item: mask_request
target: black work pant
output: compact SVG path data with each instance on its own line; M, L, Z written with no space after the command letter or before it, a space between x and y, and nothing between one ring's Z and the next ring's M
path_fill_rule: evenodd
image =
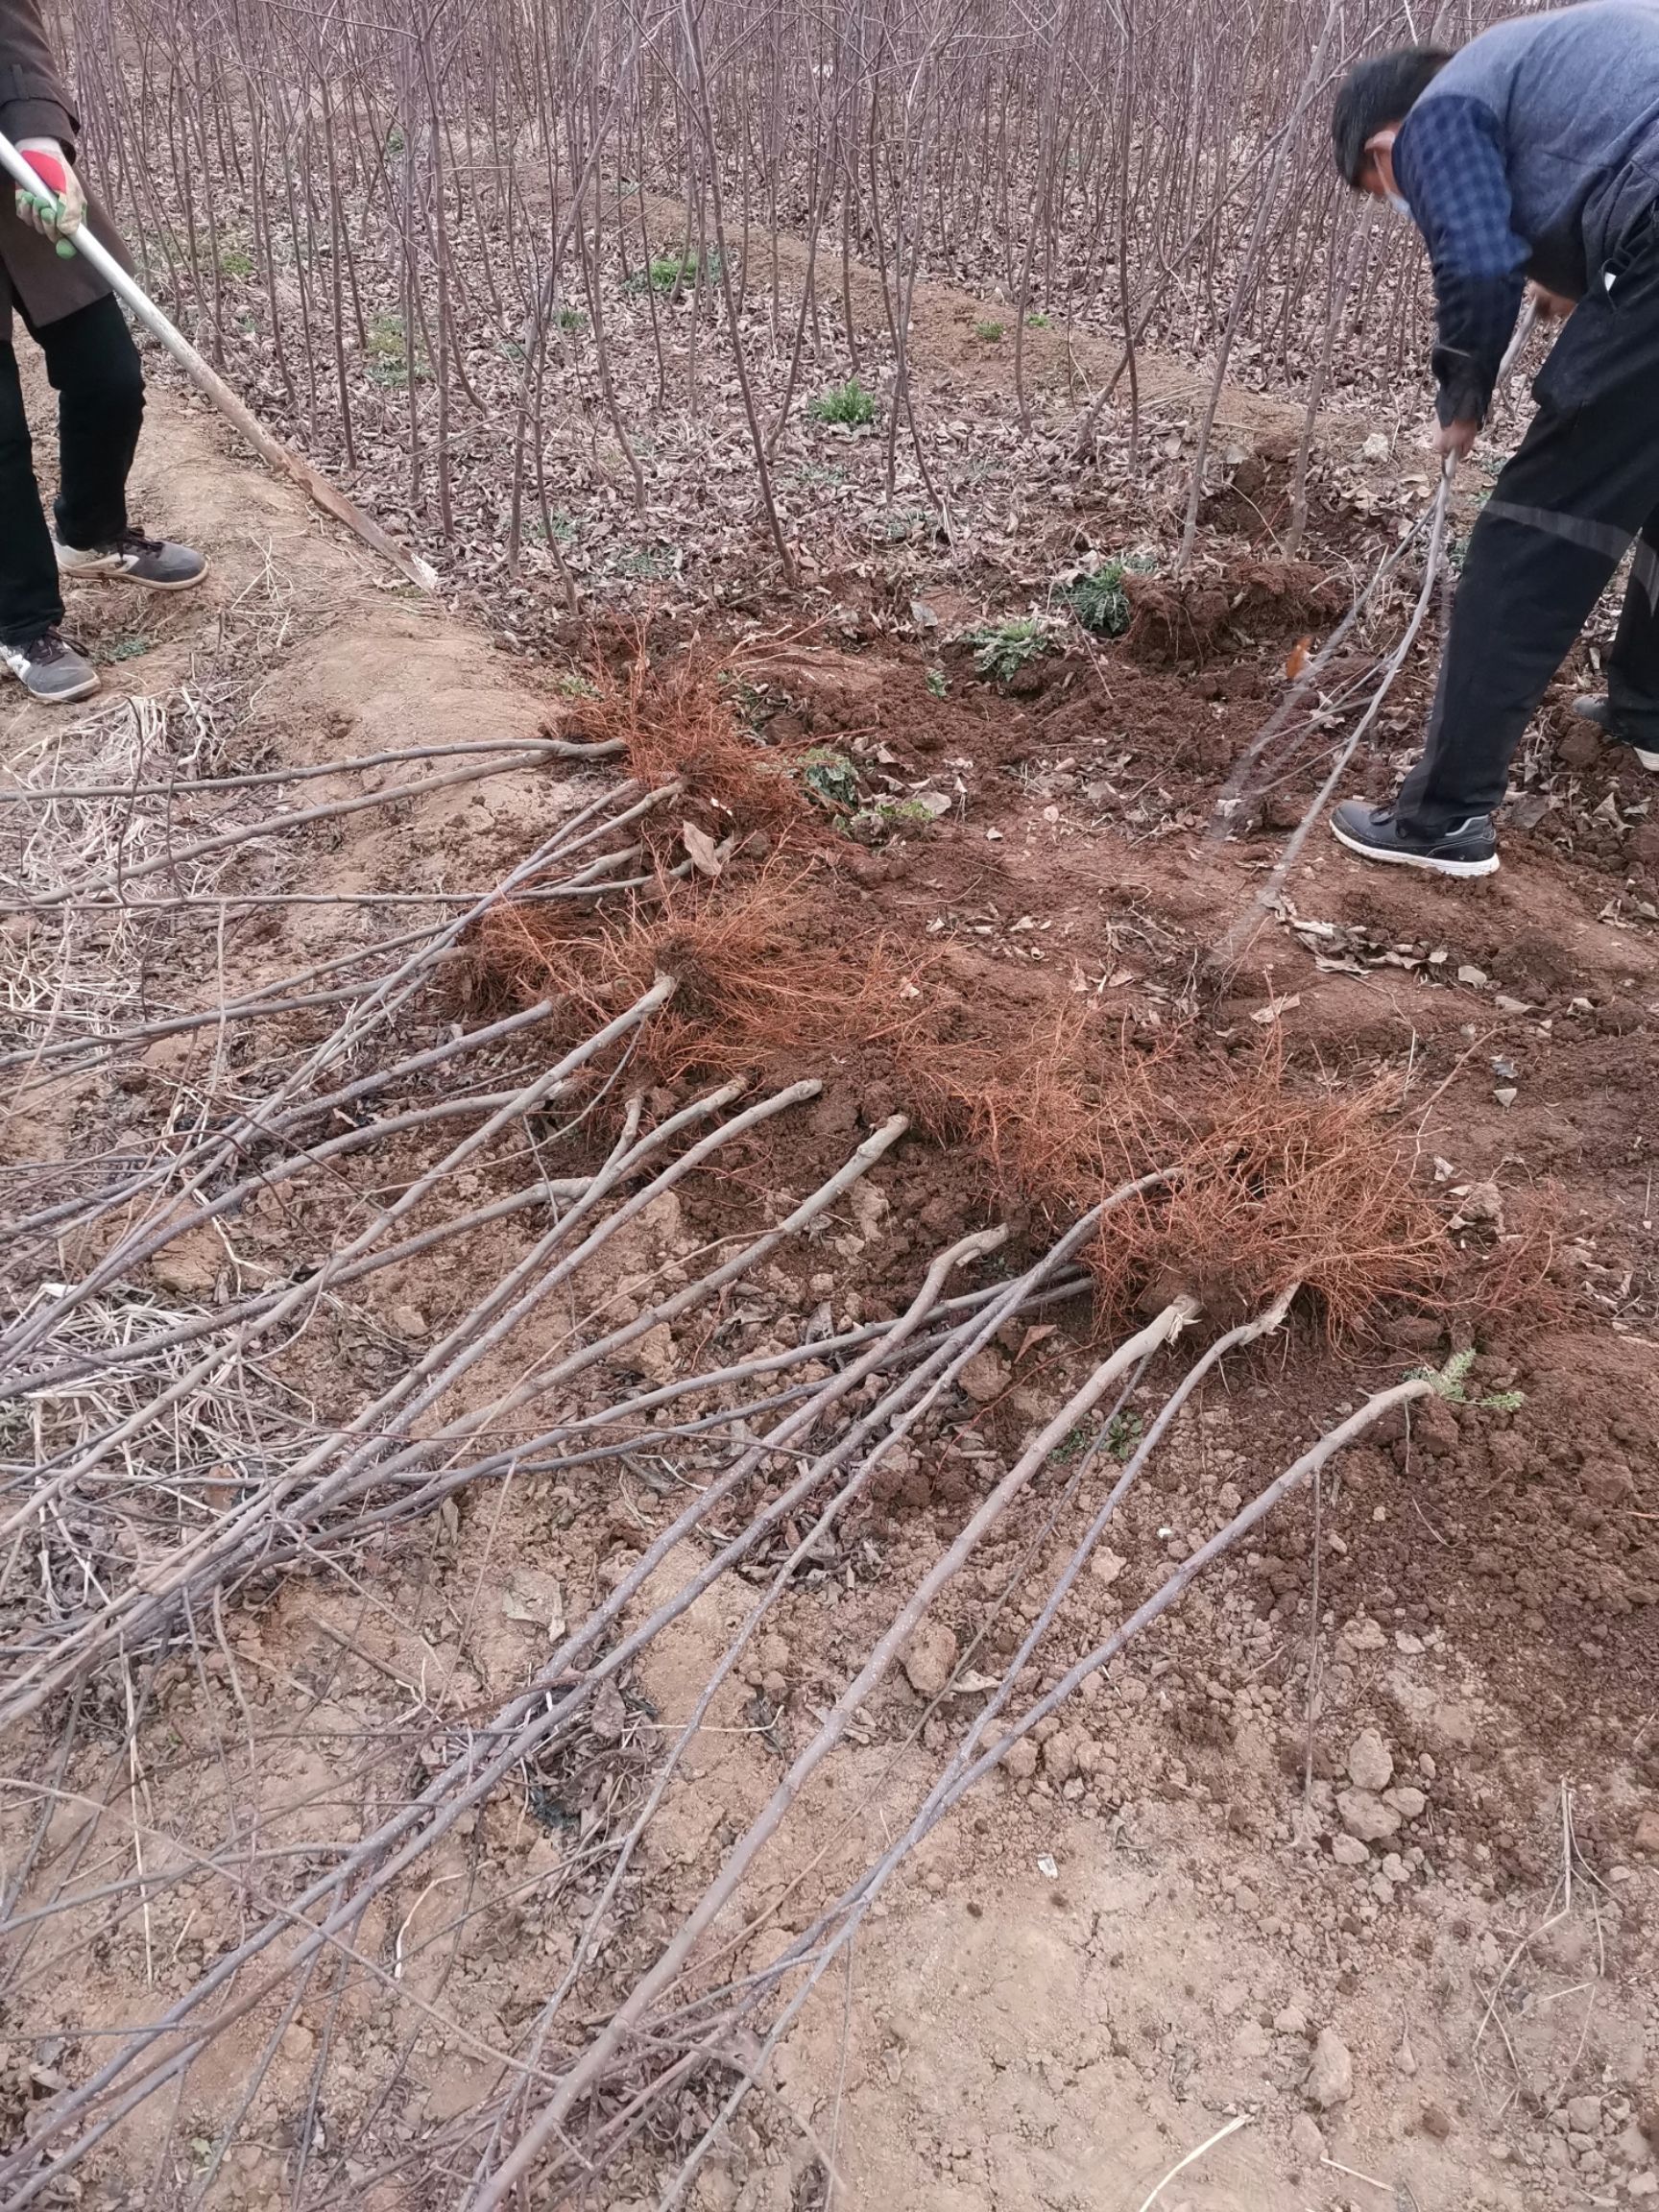
M50 383L59 395L60 488L54 506L58 535L64 543L82 549L110 542L127 527L126 485L138 439L144 401L141 360L114 297L106 297L48 325L28 326L44 353ZM32 444L13 347L0 342L0 643L26 646L63 618L56 560L33 469Z
M1539 411L1475 525L1456 595L1424 754L1401 788L1397 816L1406 830L1433 835L1467 817L1494 811L1504 796L1509 763L1549 685L1633 541L1633 569L1609 666L1609 696L1623 733L1645 748L1659 750L1659 220L1651 221L1609 293L1599 280L1568 320L1533 388Z

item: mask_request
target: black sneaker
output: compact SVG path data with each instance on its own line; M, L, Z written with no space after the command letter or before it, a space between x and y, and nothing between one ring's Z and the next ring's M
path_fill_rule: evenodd
M191 547L147 537L130 528L108 543L89 548L74 548L54 538L58 569L65 579L76 581L129 581L160 590L175 591L192 588L203 580L208 567L204 557Z
M1455 878L1481 877L1496 872L1500 866L1491 816L1478 814L1427 838L1402 831L1393 807L1375 807L1362 801L1351 800L1337 805L1331 824L1336 839L1350 850L1369 859L1412 867Z
M1595 726L1612 742L1625 747L1632 753L1640 765L1651 772L1659 773L1659 752L1644 749L1631 738L1616 719L1609 700L1606 696L1586 695L1575 699L1571 710L1575 716Z
M23 645L0 644L0 663L20 681L33 698L43 704L60 705L76 702L97 691L100 679L90 662L62 637L55 627Z

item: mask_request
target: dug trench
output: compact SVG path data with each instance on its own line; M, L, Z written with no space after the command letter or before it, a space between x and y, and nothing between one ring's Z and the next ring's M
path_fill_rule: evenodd
M1380 2174L1402 2203L1515 2206L1640 2198L1659 2116L1650 2013L1658 1853L1659 1510L1651 1176L1644 1112L1654 1079L1656 854L1639 772L1568 735L1557 701L1528 759L1500 877L1466 888L1375 878L1317 841L1230 974L1210 963L1318 779L1317 727L1232 841L1212 835L1215 799L1281 697L1301 638L1339 613L1328 578L1217 539L1192 590L1151 583L1123 640L1066 633L1000 677L952 636L984 612L941 604L904 639L844 580L824 621L599 639L571 685L536 688L445 617L383 601L329 549L320 564L284 494L248 482L196 421L168 408L150 462L210 515L223 587L128 670L136 690L176 687L274 556L293 624L270 656L252 758L320 759L431 719L623 743L639 777L684 784L652 820L654 880L578 925L500 901L465 942L429 1009L434 1034L557 994L572 1023L669 967L680 991L627 1069L657 1120L727 1075L823 1082L816 1101L724 1150L617 1240L590 1300L637 1310L820 1182L897 1112L913 1129L830 1216L710 1313L649 1332L622 1364L640 1385L862 1325L902 1308L935 1251L997 1218L1015 1231L984 1274L1012 1273L1106 1183L1183 1156L1207 1164L1207 1206L1158 1195L1093 1254L1094 1289L1007 1330L964 1377L960 1398L805 1566L717 1702L600 1942L600 2012L702 1887L919 1574L1107 1341L1178 1284L1200 1290L1212 1332L1296 1280L1309 1286L1288 1328L1204 1385L1017 1688L1035 1697L1338 1414L1413 1368L1450 1379L1344 1457L978 1788L897 1880L697 2183L694 2203L757 2212L896 2200L964 2212L1135 2205L1189 2148L1247 2117L1175 2191L1196 2212L1370 2201ZM567 1766L502 1790L351 1936L372 1973L254 2011L196 2066L183 2130L145 2106L98 2156L84 2202L277 2204L346 2137L344 2178L382 2212L458 2185L504 2061L588 1926L600 1804L632 1803L653 1732L686 1716L747 1598L732 1575L650 1652ZM548 1640L613 1589L670 1517L677 1474L645 1433L619 1467L459 1492L419 1533L369 1540L351 1573L252 1582L213 1649L157 1671L132 1711L105 1684L44 1847L59 1885L85 1879L140 1774L147 1835L190 1839L230 1809L303 1869L328 1821L356 1819L355 1746L410 1709L442 1740L524 1682ZM1105 1435L1063 1450L954 1583L805 1803L805 1830L726 1935L757 1970L886 1841L1095 1505L1096 1462L1126 1458L1144 1417L1132 1400ZM99 2038L227 1951L251 1906L232 1890L52 1952L30 1948L3 2029L17 2126L97 2061ZM558 762L482 811L426 799L305 848L310 890L481 880L619 769ZM406 1363L523 1244L494 1227L381 1277L362 1316L322 1317L276 1374L323 1426L349 1410L349 1381ZM336 1209L272 1197L148 1269L142 1292L205 1304L327 1254ZM95 1152L150 1128L187 1068L157 1049L134 1084L82 1082L24 1133ZM221 973L165 978L175 998L251 982L320 950L318 921L298 909L221 948ZM643 2140L586 2202L644 2205L685 2137ZM576 1135L539 1134L543 1171L579 1177L613 1139L602 1099ZM222 1711L265 1749L251 1800L233 1789ZM384 1200L422 1163L412 1148L350 1190ZM542 1349L530 1341L472 1379L477 1401ZM1386 743L1408 747L1422 679L1393 708ZM242 2081L269 2042L277 2055L244 2114Z

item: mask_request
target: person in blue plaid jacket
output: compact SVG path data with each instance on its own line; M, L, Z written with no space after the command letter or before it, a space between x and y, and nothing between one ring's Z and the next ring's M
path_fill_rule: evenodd
M1336 162L1347 181L1412 219L1430 248L1436 301L1434 445L1443 454L1468 455L1478 440L1528 282L1546 311L1567 319L1532 391L1538 410L1519 449L1502 471L1471 535L1422 756L1389 806L1347 800L1333 817L1337 839L1365 857L1457 876L1488 875L1499 866L1493 817L1504 795L1509 764L1550 682L1626 554L1632 565L1604 697L1580 700L1575 710L1659 771L1659 7L1650 0L1590 0L1585 4L1499 24L1455 53L1420 45L1363 61L1342 84L1332 121Z

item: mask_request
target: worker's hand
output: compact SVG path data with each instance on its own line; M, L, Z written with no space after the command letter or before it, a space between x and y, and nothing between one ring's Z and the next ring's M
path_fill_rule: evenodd
M1540 320L1550 321L1563 320L1573 312L1575 302L1562 295L1557 294L1533 280L1527 284L1527 297L1531 301Z
M86 211L86 201L76 175L56 139L26 139L19 142L18 150L58 202L59 213L55 216L47 212L47 203L19 185L15 194L16 212L21 220L44 236L56 240L67 238L81 226Z
M1455 455L1459 460L1467 457L1479 435L1480 423L1471 420L1459 420L1448 424L1436 423L1431 430L1431 444L1433 451L1440 456Z

